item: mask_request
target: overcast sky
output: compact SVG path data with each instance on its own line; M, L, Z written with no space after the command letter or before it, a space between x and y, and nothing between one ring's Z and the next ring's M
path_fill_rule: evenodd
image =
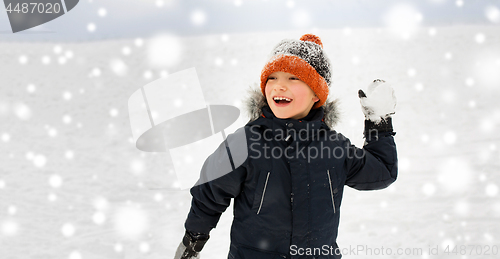
M405 24L412 11L416 13L418 26L439 26L473 24L483 24L500 25L500 0L410 0L406 1L386 0L309 0L305 1L279 0L107 0L81 0L75 8L63 16L40 26L18 33L12 33L6 12L0 12L0 41L82 41L124 38L146 37L161 33L167 33L181 36L190 35L276 31L315 28L323 29L353 27L384 27L390 24Z

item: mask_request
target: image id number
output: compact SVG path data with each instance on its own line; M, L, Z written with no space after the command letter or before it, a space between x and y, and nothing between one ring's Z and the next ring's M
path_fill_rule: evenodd
M61 11L61 7L59 3L51 4L53 3L23 3L21 4L19 3L14 6L14 9L12 9L12 3L9 3L9 4L5 10L9 13L15 12L20 13L58 13Z

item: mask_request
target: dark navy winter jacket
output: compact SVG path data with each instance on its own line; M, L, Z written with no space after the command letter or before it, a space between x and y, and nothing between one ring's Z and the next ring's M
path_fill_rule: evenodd
M314 110L305 118L301 120L276 118L267 105L262 110L262 116L227 137L227 143L223 143L206 161L201 174L211 174L218 169L217 165L234 140L243 133L247 140L248 156L244 162L231 172L216 179L192 188L192 206L185 225L186 229L192 232L207 233L215 227L221 215L234 199L234 218L231 231L230 259L313 258L339 258L336 240L338 231L341 201L345 185L360 190L373 190L385 188L395 181L397 176L397 154L392 131L367 134L365 144L362 149L353 146L347 138L328 127L323 121L324 113L323 107Z

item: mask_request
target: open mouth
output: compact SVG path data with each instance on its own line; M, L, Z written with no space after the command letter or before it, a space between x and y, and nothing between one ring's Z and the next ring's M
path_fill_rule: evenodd
M273 97L274 102L279 106L284 106L289 104L293 99L287 98L288 97L283 97L275 96L277 97Z

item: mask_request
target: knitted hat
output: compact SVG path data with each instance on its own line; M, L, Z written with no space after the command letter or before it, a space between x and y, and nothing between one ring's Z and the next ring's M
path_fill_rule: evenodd
M323 44L318 36L311 34L305 34L298 40L289 39L281 41L272 51L270 60L266 63L261 73L261 90L265 97L265 89L268 77L275 72L286 72L295 75L309 86L320 100L315 103L312 109L320 108L325 102L328 96L331 79L330 62L323 50Z

